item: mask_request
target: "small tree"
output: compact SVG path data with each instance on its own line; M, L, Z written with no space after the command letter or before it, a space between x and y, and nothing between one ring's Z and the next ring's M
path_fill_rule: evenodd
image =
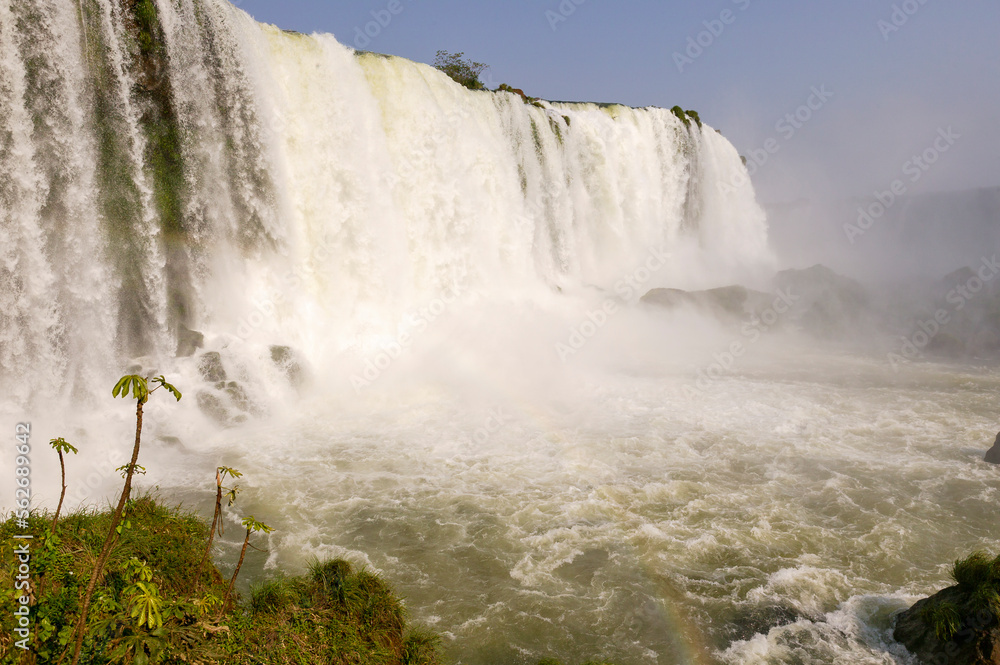
M62 484L60 498L51 527L51 531L55 533L56 526L64 500L67 487L64 460L64 453L70 453L77 454L78 450L61 437L59 438L50 440L50 446L58 453L61 470L61 480Z
M437 51L434 66L460 84L472 90L482 90L486 87L478 77L488 68L488 65L464 59L464 52L452 53L442 50Z
M222 606L224 609L228 604L229 598L244 559L246 550L249 544L249 539L252 533L258 531L262 531L266 533L271 533L274 529L262 523L255 520L253 516L248 516L241 522L246 528L246 534L244 543L241 550L241 554L237 565L224 598Z
M140 448L143 408L151 393L161 388L165 388L179 401L182 395L176 388L167 382L162 375L151 380L158 386L150 390L146 379L137 375L128 375L121 378L113 389L113 397L127 398L130 394L136 401L136 428L134 444L130 463L120 468L124 470L125 482L100 554L96 563L83 598L77 626L72 665L77 665L79 659L86 628L88 609L98 580L109 557L117 536L121 533L119 527L124 509L130 498L133 475L141 468L137 463Z
M241 472L225 466L219 466L216 471L216 477L217 489L214 516L207 545L202 559L199 564L198 568L194 577L194 583L196 587L200 582L201 571L209 556L216 531L217 525L219 534L223 536L223 527L220 521L221 507L224 489L222 485L225 476L228 475L234 478L238 478L242 476ZM235 486L228 489L228 505L231 506L235 501L240 488Z

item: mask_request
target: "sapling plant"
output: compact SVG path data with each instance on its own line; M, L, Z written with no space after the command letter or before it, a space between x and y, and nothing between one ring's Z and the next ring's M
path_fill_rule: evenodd
M70 453L77 454L78 450L62 437L50 440L50 446L58 453L61 471L61 492L60 497L52 523L51 529L54 534L64 500L67 487L64 457L64 453Z
M239 560L225 595L223 602L223 609L227 606L234 585L244 560L246 550L249 544L249 540L252 533L259 531L266 533L271 533L275 529L258 521L252 515L243 519L242 523L246 528L246 533Z
M200 582L202 570L210 554L217 526L219 535L223 535L223 524L220 519L223 491L227 490L228 505L233 506L240 487L224 488L222 484L227 474L234 479L241 477L242 473L229 467L221 466L216 468L216 483L217 487L215 509L207 545L194 577L194 583L196 587Z
M110 526L81 603L80 615L78 619L72 665L77 665L79 660L87 623L88 609L98 581L106 564L117 537L121 532L119 527L124 509L130 497L133 476L140 467L137 463L140 448L143 411L143 405L148 401L150 394L161 388L166 389L179 401L183 395L161 375L151 380L157 386L150 390L148 380L138 375L126 375L119 380L112 390L113 397L128 398L129 394L136 400L136 427L134 444L130 463L121 467L125 480L123 489L112 517Z

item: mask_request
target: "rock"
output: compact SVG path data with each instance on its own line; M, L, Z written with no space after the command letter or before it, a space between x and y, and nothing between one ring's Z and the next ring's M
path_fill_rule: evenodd
M1000 464L1000 434L999 432L993 446L985 455L985 461L992 464Z
M641 303L673 309L682 306L694 306L728 318L740 319L767 308L774 299L766 294L736 285L694 292L666 288L650 290L641 299Z
M212 351L204 353L200 358L198 368L203 378L208 382L215 383L227 380L227 375L219 352Z
M226 425L230 422L229 412L221 397L208 391L199 391L196 396L196 400L199 407L204 413L221 424Z
M159 375L160 373L157 367L155 359L148 357L133 358L126 367L124 371L125 375L137 375L146 378Z
M156 438L163 446L175 449L181 452L186 452L186 448L178 437L172 436L165 436L161 435Z
M199 332L191 330L182 325L178 328L176 357L188 357L193 356L196 351L204 346L204 335Z
M291 384L296 387L300 387L305 381L306 377L304 368L297 355L290 347L274 345L269 347L272 362L284 373Z
M930 597L919 601L910 608L897 615L893 637L915 655L919 662L937 665L1000 665L1000 625L994 615L988 611L974 609L970 603L970 595L957 585L945 589ZM950 639L938 639L931 616L950 607L954 614L957 630Z
M802 614L793 607L774 604L741 607L724 625L725 638L730 642L750 640L754 635L761 634L765 635L773 628L791 624L803 618Z
M521 89L514 88L505 83L499 86L498 91L508 92L519 95L526 104L530 100Z
M235 381L230 381L227 383L221 382L215 386L217 389L225 391L228 395L235 406L243 411L250 411L253 407L252 402L243 387Z
M856 336L874 318L870 309L870 299L864 288L856 281L838 274L823 265L816 265L804 270L787 270L777 273L774 283L777 290L785 289L798 300L791 312L791 319L797 321L804 331L821 338L830 338L846 336Z

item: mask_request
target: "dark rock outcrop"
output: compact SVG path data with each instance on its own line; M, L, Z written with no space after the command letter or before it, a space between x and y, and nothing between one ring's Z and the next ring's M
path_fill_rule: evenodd
M748 640L757 634L766 634L774 628L791 624L803 618L803 614L793 607L775 604L767 604L740 608L726 623L723 629L725 638L728 643Z
M915 655L919 662L936 665L1000 665L1000 625L992 612L975 609L968 594L957 585L945 589L930 597L919 601L910 608L897 615L893 637ZM954 633L947 639L940 638L935 629L935 615L950 614L956 621Z
M993 446L985 455L985 461L992 464L1000 464L1000 434L999 432Z
M191 330L181 324L178 328L176 357L188 357L193 356L196 351L204 346L204 335L200 332Z
M292 386L296 387L301 387L306 380L307 376L303 363L297 353L287 346L272 345L269 348L271 359L275 366L283 372Z
M198 368L205 381L212 383L216 383L226 381L228 377L222 362L221 353L213 351L202 354L199 360Z
M741 319L767 308L774 298L761 292L735 285L701 291L688 291L668 288L654 289L646 293L641 299L642 303L671 309L686 306L692 306L709 312L724 318Z

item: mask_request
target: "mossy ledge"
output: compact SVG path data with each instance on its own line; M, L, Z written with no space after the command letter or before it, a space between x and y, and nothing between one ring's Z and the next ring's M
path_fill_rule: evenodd
M225 665L307 663L402 665L438 665L441 661L439 636L409 625L400 599L380 576L340 560L317 562L305 576L281 577L252 584L250 597L224 610L220 605L228 585L214 565L206 567L200 579L192 579L207 543L208 527L202 518L179 507L167 507L150 494L131 500L127 522L94 596L80 662L94 665L108 663L221 664ZM32 513L27 531L34 537L30 542L30 635L27 652L15 646L16 609L21 591L15 589L16 564L14 535L27 533L11 518L0 524L0 663L56 663L72 649L72 631L78 617L80 599L110 523L111 511L83 511L61 517L54 535L50 532L51 514ZM146 570L163 620L161 628L140 625L135 612L142 602L135 590L136 570Z
M1000 662L1000 555L994 558L983 552L976 552L966 558L955 562L951 575L957 584L919 601L897 616L893 637L916 655L919 662L943 665L993 665Z

